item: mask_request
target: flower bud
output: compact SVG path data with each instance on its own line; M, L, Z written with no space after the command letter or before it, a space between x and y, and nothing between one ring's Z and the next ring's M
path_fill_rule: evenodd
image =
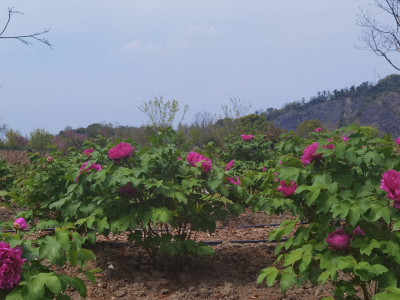
M52 163L53 160L52 157L48 157L47 160L49 163Z
M24 218L17 218L14 222L14 224L13 225L16 230L25 230L27 227L26 220L25 222Z

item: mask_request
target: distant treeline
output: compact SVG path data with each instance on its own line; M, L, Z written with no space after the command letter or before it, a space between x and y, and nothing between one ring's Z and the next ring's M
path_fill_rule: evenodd
M290 111L294 111L305 110L313 105L330 101L335 101L347 98L351 98L364 97L368 101L374 100L384 93L392 92L396 92L400 94L400 75L392 74L383 79L379 80L377 84L375 84L366 81L356 87L354 85L349 88L344 88L339 90L335 89L333 92L327 91L318 92L316 96L313 96L307 101L304 97L300 100L284 104L282 108L278 109L272 107L265 110L260 110L256 112L256 114L265 116L268 121L272 121L281 115L288 113Z

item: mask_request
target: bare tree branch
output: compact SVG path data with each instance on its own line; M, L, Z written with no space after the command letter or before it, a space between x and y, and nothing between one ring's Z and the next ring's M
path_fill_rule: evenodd
M33 39L38 41L47 45L53 50L52 44L51 44L47 38L43 37L42 36L50 31L50 27L49 29L44 29L44 30L40 32L36 32L32 34L25 35L11 36L3 36L10 23L11 18L13 14L24 14L20 12L12 9L14 8L8 8L8 19L3 29L0 34L0 39L16 39L27 45L34 45L27 39Z
M375 0L375 4L374 6L379 8L384 12L389 14L394 18L395 22L392 26L383 24L377 20L376 15L367 10L360 8L360 12L357 16L357 25L363 28L362 32L362 36L357 39L365 45L362 46L355 45L356 48L363 50L368 50L372 51L377 55L386 59L386 61L396 69L400 71L400 67L398 63L393 61L390 55L393 52L400 52L400 36L399 32L400 24L400 6L399 8L400 0Z

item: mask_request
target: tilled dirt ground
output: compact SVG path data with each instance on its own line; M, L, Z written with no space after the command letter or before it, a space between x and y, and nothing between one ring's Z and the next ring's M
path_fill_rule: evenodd
M116 236L100 237L95 245L86 247L95 253L96 261L87 263L86 269L91 270L99 267L103 270L96 275L96 285L92 284L86 277L78 272L77 268L73 268L68 265L55 269L56 272L65 273L71 276L78 276L84 280L88 291L87 300L112 299L110 300L161 299L179 300L190 299L255 299L288 300L314 300L331 295L333 288L331 284L315 287L309 282L298 288L294 288L282 295L278 282L270 288L264 283L257 285L256 281L261 269L273 266L278 268L282 266L274 264L276 257L273 252L278 243L253 243L242 244L227 242L234 240L260 240L267 239L268 232L276 227L247 228L239 229L232 226L254 225L276 223L293 218L289 213L279 216L268 216L261 212L253 213L249 207L245 213L238 217L230 217L226 220L218 222L218 226L226 226L227 228L219 229L212 235L201 233L196 234L196 240L217 241L225 241L214 248L216 254L202 258L190 258L184 263L169 258L165 267L163 256L158 255L154 258L150 258L147 252L136 246L128 243L124 234ZM15 218L12 214L3 209L0 211L2 220ZM68 293L72 299L82 299L76 291L69 289Z
M27 154L28 152L29 151L21 150L0 150L0 157L5 158L8 163L14 164L19 163L26 164L30 164L30 160Z
M196 234L196 240L202 240L225 241L215 248L215 254L202 259L190 258L184 263L168 259L166 270L162 256L158 256L151 259L146 252L139 247L127 243L124 235L98 239L102 240L90 248L96 255L98 261L88 263L87 269L102 268L102 272L96 275L97 283L93 285L75 270L66 267L60 272L66 272L73 276L78 276L85 280L88 288L88 300L107 299L120 300L137 299L168 299L172 300L197 299L255 299L288 300L315 300L332 294L333 286L328 284L323 287L315 287L309 282L299 288L295 288L282 295L279 283L270 288L264 283L257 285L256 281L261 269L273 266L276 258L274 254L277 243L267 243L241 244L227 242L231 240L252 240L267 239L267 233L275 227L235 229L231 226L254 225L276 223L292 218L290 214L279 216L268 216L260 212L252 214L249 207L246 214L236 217L231 217L219 223L218 226L228 226L228 228L217 230L211 237L207 234L200 233ZM76 291L70 291L71 299L80 299Z
M302 287L288 291L286 295L282 295L278 283L270 288L264 283L256 286L256 280L261 269L272 266L275 260L274 251L276 244L237 244L226 242L216 247L214 256L201 259L190 259L183 265L177 262L170 261L167 273L161 258L150 259L146 252L137 247L124 244L113 244L101 241L92 248L97 257L97 261L88 264L89 268L101 267L103 271L97 275L96 286L85 280L88 288L88 300L103 299L168 299L173 300L196 299L236 299L307 300L318 299L331 293L333 286L313 287L311 283L307 283ZM81 299L76 291L70 291L71 299ZM77 275L74 271L64 268L61 272Z

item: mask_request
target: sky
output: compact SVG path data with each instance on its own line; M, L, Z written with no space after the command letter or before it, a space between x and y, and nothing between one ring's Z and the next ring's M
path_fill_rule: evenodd
M31 33L51 28L46 36L53 45L54 50L36 41L30 47L14 39L0 39L0 122L26 135L36 128L43 128L54 134L68 126L76 128L103 121L138 127L147 122L147 116L137 108L144 102L160 96L165 100L177 100L182 109L186 103L190 108L184 120L190 123L197 111L208 111L219 116L223 105L229 105L229 98L238 98L252 104L250 112L271 107L279 108L287 103L316 95L318 91L339 89L377 80L375 69L381 78L398 72L384 60L371 52L355 49L361 30L356 21L360 6L379 13L364 0L305 0L301 1L241 0L128 0L109 1L102 0L70 1L38 0L33 1L11 0L0 0L0 28L7 22L8 6L25 14L14 14L3 37ZM391 17L379 14L387 22Z

